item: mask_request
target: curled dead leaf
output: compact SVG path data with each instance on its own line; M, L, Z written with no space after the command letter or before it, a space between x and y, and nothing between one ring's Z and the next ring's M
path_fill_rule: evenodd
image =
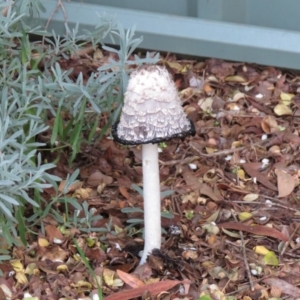
M292 110L287 106L283 104L279 104L275 106L274 110L275 114L279 116L288 115L292 115Z
M234 82L245 83L246 81L242 76L236 75L232 75L234 76L230 76L226 77L225 81L230 82Z
M278 124L274 117L269 115L269 116L264 117L261 122L261 126L264 132L268 134L273 132L278 131Z
M251 233L256 235L267 236L282 240L283 241L288 241L288 237L284 234L276 229L265 226L259 225L249 226L241 223L231 222L228 222L224 223L218 224L218 227L228 229L239 230Z
M92 173L89 177L87 181L87 184L90 186L94 187L98 186L102 183L105 183L107 185L111 184L113 182L113 178L110 176L105 175L99 171L95 171L97 172Z
M53 242L54 239L63 240L64 240L64 236L63 235L59 229L53 225L46 225L45 227L45 231L46 235L51 242Z
M177 285L183 282L175 280L166 280L164 281L163 281L147 284L141 287L136 288L122 291L115 293L110 295L105 298L107 300L119 300L121 299L126 300L138 297L142 295L145 291L149 291L152 297L164 291L167 291Z
M275 169L275 173L277 176L278 195L278 197L285 197L291 194L293 191L295 187L295 182L294 177L284 171L279 169Z
M84 182L79 181L75 181L77 182L72 183L68 188L67 192L73 192L78 189L82 187L83 183ZM67 182L66 180L62 180L60 183L59 187L58 188L59 192L63 192L65 188Z

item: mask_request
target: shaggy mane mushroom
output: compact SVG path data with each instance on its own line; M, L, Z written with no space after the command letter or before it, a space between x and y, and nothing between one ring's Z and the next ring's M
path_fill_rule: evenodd
M161 245L161 209L159 171L158 158L158 148L157 143L167 141L173 138L183 138L189 135L194 135L195 131L194 126L184 113L176 87L169 73L165 67L153 65L146 65L140 67L131 74L125 95L124 104L119 122L113 125L112 134L115 141L125 145L137 145L142 144L143 189L144 201L144 208L145 240L144 249L140 264L144 264L149 254L156 248L160 249Z

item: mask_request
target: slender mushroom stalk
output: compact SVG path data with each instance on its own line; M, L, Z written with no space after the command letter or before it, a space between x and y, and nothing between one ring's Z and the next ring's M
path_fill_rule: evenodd
M161 245L161 212L160 189L159 171L158 162L158 148L157 144L143 144L142 147L142 155L143 177L143 184L144 206L144 229L145 243L143 253L140 264L145 264L147 257L155 248L160 249Z
M176 86L166 68L153 65L146 65L139 68L131 74L124 100L120 121L113 125L112 129L112 133L114 140L122 144L129 145L137 145L142 144L142 151L144 208L145 238L144 251L140 264L145 263L148 255L156 248L160 249L161 245L161 213L160 190L158 160L158 150L157 143L167 141L173 138L183 138L189 135L194 135L195 131L193 124L186 116L181 105Z

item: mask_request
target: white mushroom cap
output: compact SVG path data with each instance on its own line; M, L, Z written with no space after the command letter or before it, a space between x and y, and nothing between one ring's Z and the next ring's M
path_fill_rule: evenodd
M119 122L113 126L112 132L114 139L123 144L135 144L156 143L178 137L182 138L188 135L193 135L195 130L193 124L186 116L181 105L181 101L178 94L177 89L169 73L165 67L153 65L146 65L137 69L131 74L124 100L124 104Z

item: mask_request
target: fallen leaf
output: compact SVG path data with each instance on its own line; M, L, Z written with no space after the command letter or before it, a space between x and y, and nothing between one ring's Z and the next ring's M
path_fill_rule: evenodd
M232 101L236 102L241 99L244 99L246 95L245 94L241 92L236 92L238 93L235 93L232 99Z
M114 282L114 277L116 272L107 268L104 268L103 273L103 278L105 282L108 286L113 286Z
M16 273L15 277L16 277L18 283L22 285L28 284L28 280L25 274L23 273Z
M275 106L274 111L277 116L290 115L292 115L292 110L287 106L283 104L279 104Z
M83 185L83 182L79 181L75 181L75 182L71 184L68 188L67 192L73 192L78 189ZM66 180L62 180L59 185L58 190L59 192L63 192L63 191L65 187L67 182Z
M300 288L297 287L281 279L277 278L267 278L263 280L263 282L271 286L274 286L281 289L282 290L284 294L294 297L300 297Z
M130 196L126 187L122 186L119 186L119 190L122 195L128 200L130 199Z
M216 225L221 228L239 230L247 232L252 233L255 235L267 236L282 240L283 241L288 241L288 237L276 229L265 226L259 225L249 226L241 223L231 222L225 222L227 223L223 223Z
M226 77L225 81L230 82L228 81L232 82L236 82L243 83L247 81L242 77L237 75L232 75L234 76L230 76Z
M49 243L47 239L43 238L39 238L38 241L39 246L44 247L50 246L49 245Z
M270 250L268 250L265 246L257 245L259 246L255 246L253 249L255 253L262 255L266 255Z
M100 185L101 183L105 183L107 185L111 184L113 182L113 178L109 176L103 174L99 171L95 171L97 172L92 173L87 180L87 184L90 186L94 187Z
M291 103L292 98L296 95L290 93L286 93L282 92L280 95L280 99L282 100L282 104L286 105L290 105Z
M166 62L168 65L170 67L178 72L182 71L183 67L184 66L180 64L180 63L172 61L173 62L167 61Z
M181 283L183 283L181 281L173 280L164 280L166 281L162 281L145 285L142 287L137 288L118 292L106 297L105 296L105 300L118 300L123 299L121 300L126 300L134 298L139 297L146 291L147 291L153 296L157 295L162 292L168 290Z
M22 262L21 264L21 260L17 259L13 260L11 260L10 263L16 273L24 272L24 268Z
M64 239L64 237L59 229L53 225L46 225L45 227L45 231L46 235L50 241L51 242L53 242L55 238L56 239L63 241Z
M261 173L252 167L256 164L250 163L245 163L243 164L242 165L243 169L253 178L256 178L256 180L268 188L274 191L277 191L277 187L270 181L268 180L267 176Z
M278 195L279 199L281 197L285 197L291 194L293 191L295 187L295 182L294 177L284 171L279 169L275 169L275 173L277 177Z
M259 195L254 193L250 193L243 197L243 200L247 202L251 202L257 200L259 197Z
M279 130L278 124L274 117L269 115L269 116L264 117L261 122L261 126L264 132L268 134Z
M252 214L248 212L242 212L238 214L238 216L239 220L243 222L251 218L252 218Z
M264 256L263 260L264 264L274 266L278 266L279 262L277 257L275 253L276 252L270 251Z
M136 288L144 286L146 284L141 280L137 278L137 277L130 274L124 272L120 270L117 270L117 273L120 278L121 279L132 288Z

